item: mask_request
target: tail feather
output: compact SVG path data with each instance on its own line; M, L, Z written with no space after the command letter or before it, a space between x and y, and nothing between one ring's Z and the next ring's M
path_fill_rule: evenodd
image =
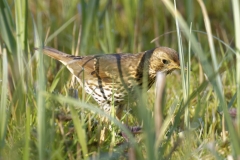
M73 60L75 57L74 55L67 54L63 52L57 50L53 48L48 47L44 47L43 52L45 54L53 58L62 62L62 63L66 64Z
M43 53L49 56L50 57L55 59L61 62L69 69L71 73L77 77L78 77L78 75L82 72L83 68L79 63L80 61L83 57L81 56L76 56L68 54L65 53L57 50L53 48L48 47L44 47L43 49Z

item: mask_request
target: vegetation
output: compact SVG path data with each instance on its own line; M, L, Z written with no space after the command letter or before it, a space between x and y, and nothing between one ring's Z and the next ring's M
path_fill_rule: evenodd
M223 159L227 157L235 159L240 158L240 118L236 116L240 111L240 13L238 0L205 1L180 0L175 2L166 0L159 1L127 0L116 1L106 0L58 0L52 1L0 0L0 92L0 159L135 159ZM77 55L104 54L120 52L126 52L135 53L153 48L157 46L165 46L173 48L179 52L182 66L181 72L176 72L168 76L164 94L163 107L163 119L159 135L155 135L154 107L155 99L154 87L139 96L140 104L136 106L127 106L122 121L129 126L143 125L142 133L135 136L131 135L124 125L112 116L106 114L98 108L96 103L90 96L85 93L66 68L58 62L42 54L41 47L47 45L67 53ZM129 143L118 133L123 132L129 137ZM107 128L106 134L101 135L101 131L103 127ZM103 117L109 118L109 124L102 121ZM104 141L99 140L104 137ZM35 48L39 48L36 52Z

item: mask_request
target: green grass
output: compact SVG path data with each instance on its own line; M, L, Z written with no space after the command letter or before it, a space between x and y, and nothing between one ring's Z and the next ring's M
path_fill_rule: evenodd
M236 108L239 116L240 112L240 65L239 54L240 42L239 21L240 17L239 4L238 0L232 0L232 5L227 0L223 0L216 4L212 1L199 1L183 0L174 2L166 0L160 1L126 0L118 1L102 0L76 1L59 0L55 1L0 0L0 97L0 159L135 159L182 159L223 159L230 155L235 159L239 158L240 148L239 143L240 139L239 130L240 117L232 118L229 114L229 108ZM162 114L154 114L155 99L154 86L147 92L138 96L140 102L137 106L130 103L125 109L122 121L130 126L137 125L143 125L143 133L133 137L121 122L99 109L95 101L84 92L66 68L58 62L43 55L41 49L35 52L34 48L40 48L44 45L50 46L67 53L76 55L105 54L119 52L126 52L135 53L153 48L157 46L166 46L178 50L182 66L181 71L167 76L162 108ZM154 115L163 116L163 121L160 125L156 125ZM106 127L105 140L100 142L102 127ZM125 131L129 138L129 145L119 133ZM103 117L107 118L111 123L102 122ZM70 116L72 120L65 120ZM155 42L149 43L156 38Z

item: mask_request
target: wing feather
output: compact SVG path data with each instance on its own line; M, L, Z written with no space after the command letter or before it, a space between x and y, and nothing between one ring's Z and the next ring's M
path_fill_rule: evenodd
M70 71L72 73L81 80L83 76L85 81L89 81L87 80L95 81L93 80L102 81L100 82L106 84L121 83L119 82L126 84L126 86L129 84L131 79L134 79L139 62L138 63L136 56L143 56L143 53L137 54L111 54L105 55L83 56L75 56L61 52L55 49L47 47L45 47L43 51L47 55L62 62Z

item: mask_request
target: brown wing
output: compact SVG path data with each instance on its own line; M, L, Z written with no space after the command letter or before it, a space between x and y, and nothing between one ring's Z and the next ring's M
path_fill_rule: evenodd
M64 53L52 48L46 47L45 47L43 51L47 55L62 62L75 76L82 80L82 77L84 77L84 80L101 81L101 83L108 84L122 83L126 85L129 85L130 81L135 78L136 72L136 68L138 67L138 63L139 63L136 57L141 56L143 55L141 54L110 54L90 56L75 56Z
M117 106L123 102L128 94L128 92L131 92L134 84L136 81L135 76L137 71L136 69L138 65L136 61L135 55L131 54L110 54L112 55L95 56L90 59L81 61L77 63L83 66L85 71L84 74L84 80L85 88L86 92L92 95L98 103L102 106L106 105L111 106L113 99L116 106Z
M141 54L114 54L103 56L95 57L94 61L94 65L93 72L88 76L92 76L96 77L104 83L107 84L115 84L120 83L124 86L125 90L127 88L131 88L134 84L136 82L137 74L140 64L143 53L139 53Z

